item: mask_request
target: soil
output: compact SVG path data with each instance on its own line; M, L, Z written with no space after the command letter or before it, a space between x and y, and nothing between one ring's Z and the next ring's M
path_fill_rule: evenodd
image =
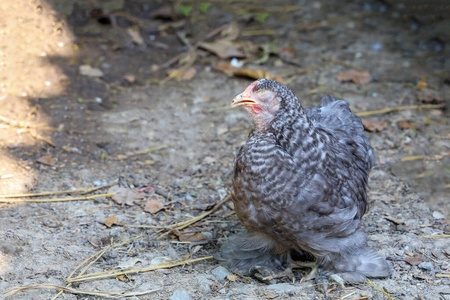
M247 1L176 2L132 0L89 1L85 0L2 0L0 9L0 195L27 193L69 191L106 185L129 192L128 196L101 196L87 200L56 202L0 202L0 294L8 299L52 299L58 291L48 286L26 290L7 297L10 288L42 285L67 286L66 279L85 259L114 244L86 273L102 272L121 267L144 267L165 259L193 259L215 255L223 239L242 229L229 200L212 214L181 230L168 233L170 226L203 213L225 198L231 183L234 157L252 125L244 110L228 108L231 99L246 88L252 79L227 75L213 68L221 61L231 61L196 46L198 41L214 42L226 38L245 47L236 56L247 56L245 67L272 72L284 80L307 108L317 105L323 95L330 94L347 100L355 112L428 104L450 105L450 17L443 0L432 7L417 7L417 1L353 1L344 5L339 1ZM412 109L365 116L368 136L379 159L370 176L370 209L362 223L370 238L370 245L386 258L392 266L393 277L340 288L333 284L326 293L320 292L313 281L298 283L305 270L296 271L297 281L293 283L283 279L269 285L252 278L232 275L214 259L159 270L72 283L77 293L63 292L57 299L102 299L107 296L83 294L78 291L126 291L132 293L156 289L152 294L129 296L134 299L360 299L450 299L449 188L450 184L449 113L445 108ZM370 72L371 80L365 84L338 80L337 75L346 74L351 70ZM196 54L183 62L165 63L190 51ZM169 78L167 70L178 69L185 78ZM68 198L78 196L67 193L62 195L19 199ZM88 195L107 193L110 188L103 188Z

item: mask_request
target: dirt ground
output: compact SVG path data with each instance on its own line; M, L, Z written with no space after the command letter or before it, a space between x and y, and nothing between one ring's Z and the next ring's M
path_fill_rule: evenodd
M443 1L432 1L434 6L418 6L419 1L336 1L197 1L93 0L1 0L0 7L0 195L66 191L58 195L14 198L16 202L0 202L0 297L11 299L103 299L112 295L92 293L122 291L132 299L348 299L450 299L449 189L450 185L450 126L448 106L450 102L450 7ZM333 285L326 293L319 292L313 281L299 283L303 270L296 271L297 282L281 281L267 285L254 279L231 274L210 257L216 253L222 240L242 228L229 201L207 216L183 229L169 231L175 224L205 213L226 197L231 183L234 156L248 135L250 120L243 110L229 109L230 100L254 79L232 75L239 73L228 64L236 56L251 77L276 76L292 88L305 108L317 105L323 95L328 94L347 100L356 113L402 106L415 106L410 109L364 116L366 130L379 161L371 172L370 211L364 218L364 227L370 236L370 245L387 258L393 269L392 278L339 288ZM151 271L66 283L67 277L76 278L82 269L71 275L84 261L104 249L108 250L89 266L85 274L130 267L145 268L161 262L206 258L197 262ZM81 197L79 189L102 187L85 195L119 192L114 196L96 196L86 200L29 202L23 200ZM56 286L74 289L57 296ZM12 295L12 288L36 286ZM417 105L436 105L432 108L418 109Z

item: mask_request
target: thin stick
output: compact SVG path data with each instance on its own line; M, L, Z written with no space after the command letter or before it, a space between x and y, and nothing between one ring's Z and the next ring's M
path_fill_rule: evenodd
M124 242L114 244L104 248L104 249L97 252L86 259L74 269L70 275L66 278L66 282L67 281L71 278L72 278L76 271L86 264L89 260L94 259L77 275L79 276L83 275L89 268L91 266L110 249L116 247L117 247L135 240L142 238L142 236L138 236L136 237L128 240ZM53 300L57 299L64 291L65 290L62 290L51 299ZM69 283L65 287L68 288L73 284Z
M449 238L450 236L450 234L439 234L435 235L422 236L419 238L429 238L433 239L444 238Z
M1 195L0 194L0 198L13 198L34 197L43 196L58 195L67 194L71 195L76 194L88 194L94 191L108 187L112 186L118 182L118 179L115 179L114 181L108 184L96 187L86 188L82 188L73 190L69 190L52 192L45 192L35 193L23 194Z
M386 292L374 284L371 280L367 279L366 280L365 282L369 285L376 289L385 295L388 299L393 300L393 298Z
M427 104L427 105L407 106L398 106L400 107L387 108L378 110L355 113L358 116L363 117L361 116L366 116L378 114L382 114L397 111L407 110L426 109L433 109L444 108L446 104Z
M89 200L96 199L96 198L104 196L105 197L110 197L116 194L114 193L109 193L107 194L99 194L88 196L77 197L69 198L57 198L37 199L0 199L0 202L22 203L24 202L27 203L32 203L51 202L65 202L70 201Z
M135 274L154 270L170 268L177 266L193 263L204 260L213 259L213 256L205 256L207 257L196 258L198 259L185 260L170 262L164 262L153 266L142 268L138 267L122 269L117 269L105 272L92 273L82 276L78 276L74 278L71 278L67 280L70 283L90 280L111 277L115 276L124 275Z
M180 230L192 224L197 222L202 219L216 211L227 201L232 198L228 194L224 199L215 205L212 209L197 216L188 220L174 224L171 229L171 230L159 236L157 239L158 240L167 235L172 231L175 230Z
M450 278L450 274L436 274L436 277L439 277Z
M143 292L125 293L128 290L112 291L90 291L75 289L73 288L47 284L36 285L19 287L14 287L1 294L8 297L27 290L36 289L51 289L65 291L76 294L92 295L101 296L109 298L117 298L117 296L126 297L132 296L136 296L148 294L153 292L161 290L162 288L144 291Z
M165 145L164 145L157 147L154 148L141 150L133 152L129 152L125 154L121 154L117 155L117 158L112 158L112 160L123 160L128 158L132 156L142 155L145 154L160 150L164 149L170 146L169 144Z
M209 33L203 38L198 41L194 44L190 50L190 51L194 51L199 47L202 42L216 35L229 25L230 24L224 24L215 29ZM155 72L167 68L176 62L183 56L187 54L186 52L183 52L175 56L166 62L160 65L155 71Z

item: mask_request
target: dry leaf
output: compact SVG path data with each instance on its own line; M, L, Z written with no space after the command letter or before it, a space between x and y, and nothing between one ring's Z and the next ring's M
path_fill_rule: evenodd
M294 47L291 45L287 45L280 47L278 50L278 55L282 58L287 60L291 60L295 58L296 57L296 53Z
M136 77L133 75L131 74L127 74L122 77L129 83L134 83L136 81Z
M247 56L240 50L242 46L238 43L225 39L221 40L218 40L212 43L204 42L200 43L199 47L213 53L220 58L224 59L236 57L234 58L244 58Z
M37 162L50 166L54 166L56 162L55 158L49 155L45 155L47 156L42 156L37 159Z
M356 83L356 84L363 85L368 83L371 82L371 77L369 72L365 71L359 71L351 70L340 74L336 76L336 79L342 82L348 81L352 81Z
M387 121L377 122L372 122L365 119L361 119L363 125L365 130L372 132L380 132L388 127L388 123Z
M154 12L150 14L150 17L155 19L172 20L176 20L178 17L173 8L171 5L166 5L168 6L163 6L158 9L154 10Z
M175 235L177 235L180 241L186 242L196 242L200 241L205 240L208 238L200 232L181 232L177 230L174 230Z
M127 30L127 31L131 38L134 43L140 46L144 44L144 40L141 35L139 29L140 28L134 27L129 27Z
M116 203L121 204L132 205L136 204L134 202L138 200L142 199L146 196L133 190L115 185L110 188L109 187L108 193L115 194L111 197Z
M402 121L398 121L397 124L398 125L400 129L414 129L415 127L413 123L412 123L408 120L400 120Z
M416 89L420 90L428 86L427 85L426 79L424 76L423 79L422 77L418 83L417 82Z
M233 274L228 274L226 277L229 281L234 282L237 280L237 275Z
M145 211L153 214L163 209L164 207L157 199L153 198L150 198L146 201L144 209Z
M285 83L281 76L278 76L268 71L260 69L241 68L233 67L230 63L226 62L220 62L214 66L215 69L223 72L228 76L235 76L246 77L254 79L268 78L269 79L275 80L281 83Z
M417 265L426 260L425 259L423 256L419 255L416 255L412 257L406 257L402 260L408 263L413 266Z
M124 282L128 282L129 281L127 276L124 274L120 274L122 275L116 275L116 278L120 281Z
M438 104L444 102L445 99L439 94L439 92L432 90L428 88L424 88L420 91L419 91L417 96L418 100L419 100L424 103Z
M117 268L121 269L130 268L137 264L138 262L142 262L143 261L139 258L134 258L120 263L117 267Z
M115 216L111 216L107 217L103 223L105 223L103 224L110 228L113 226L111 225L117 224L118 218Z
M101 77L103 76L103 72L100 69L91 67L90 65L81 65L79 68L79 73L84 76L91 77Z
M185 81L190 80L196 75L196 68L193 66L192 66L187 69L185 69L182 67L178 69L172 69L168 71L168 74L170 78L174 78Z
M230 40L234 40L240 36L240 31L239 26L235 23L230 23L227 27L222 30L221 35L225 39Z
M149 266L155 266L157 265L166 263L172 261L172 259L171 258L166 256L167 257L162 256L164 257L154 257L151 261Z
M194 247L190 250L190 256L192 256L200 250L202 249L202 246L200 245L198 245Z

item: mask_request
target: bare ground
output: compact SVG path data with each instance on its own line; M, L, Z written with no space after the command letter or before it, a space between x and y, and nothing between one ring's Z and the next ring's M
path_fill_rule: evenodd
M299 97L306 108L316 105L324 93L347 99L355 113L405 105L448 104L450 92L448 19L444 10L418 13L407 0L403 9L389 2L358 1L342 6L339 1L316 2L308 1L252 2L247 4L211 1L209 8L196 1L169 5L179 12L191 8L188 14L162 12L163 1L3 1L0 5L0 195L70 190L108 184L118 180L117 186L136 191L146 187L142 197L121 205L107 196L83 201L0 204L0 293L12 288L43 284L66 286L65 279L87 258L110 245L127 242L106 252L86 273L101 272L122 267L146 267L164 258L176 260L207 257L215 254L219 246L217 242L242 228L229 201L214 213L183 230L158 238L174 224L207 211L226 196L230 184L234 156L248 134L251 122L243 111L228 109L229 101L249 84L249 79L227 76L213 68L220 59L208 51L197 49L193 65L197 74L187 81L167 80L166 69L156 71L156 67L185 51L198 40L216 41L224 37L219 33L208 39L206 35L232 22L241 28L235 42L247 41L248 66L280 75ZM326 294L318 291L313 282L264 285L254 279L230 276L212 259L166 269L74 283L71 287L79 291L111 291L128 289L129 293L157 289L154 293L132 297L136 299L282 299L290 296L301 299L450 299L450 260L448 191L450 182L448 110L436 109L416 109L366 116L369 126L380 126L380 131L367 132L380 163L371 172L370 210L364 219L364 226L369 233L371 245L391 262L393 273L391 278L358 285L350 285L344 290L333 286ZM372 82L362 85L337 80L336 76L351 70L370 71ZM9 299L50 299L58 293L47 286L43 289L32 289L13 295ZM279 50L257 64L252 46L270 43ZM65 292L57 299L102 299L103 296ZM103 76L80 75L80 65L101 69ZM165 208L151 214L150 200ZM299 280L304 270L296 273ZM107 188L95 193L107 193Z

